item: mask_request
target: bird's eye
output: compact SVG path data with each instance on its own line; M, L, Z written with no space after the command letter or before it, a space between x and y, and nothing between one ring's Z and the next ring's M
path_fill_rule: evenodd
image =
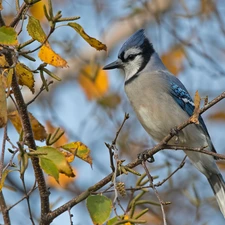
M131 54L126 58L129 60L133 60L136 56L137 55Z

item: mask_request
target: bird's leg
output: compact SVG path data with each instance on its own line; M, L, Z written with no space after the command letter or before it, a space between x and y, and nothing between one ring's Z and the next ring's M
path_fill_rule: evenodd
M149 162L149 163L153 163L155 161L154 157L149 155L148 150L144 150L144 151L138 154L138 159Z

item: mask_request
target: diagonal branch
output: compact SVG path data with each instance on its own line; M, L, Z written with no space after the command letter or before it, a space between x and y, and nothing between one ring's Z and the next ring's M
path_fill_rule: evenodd
M110 173L110 174L100 181L94 185L90 187L75 198L69 201L51 212L49 212L46 218L47 221L51 221L58 216L64 212L68 210L68 208L71 208L87 198L90 194L98 190L110 182L114 173ZM148 151L148 158L150 158L155 154L161 150L165 148L162 147L173 137L177 134L173 132L173 133L168 134L161 142ZM200 114L201 114L216 104L220 101L225 98L225 92L224 92L218 96L206 105L200 110ZM133 168L141 164L143 160L137 159L135 161L130 163L126 165L125 166L129 168ZM191 123L190 119L185 122L176 128L177 131L180 131ZM211 152L207 151L202 151L202 154L211 154ZM119 176L123 174L123 172L118 170L117 175L118 176ZM219 158L220 158L221 154L213 153L213 155L218 157ZM191 150L195 151L195 148Z

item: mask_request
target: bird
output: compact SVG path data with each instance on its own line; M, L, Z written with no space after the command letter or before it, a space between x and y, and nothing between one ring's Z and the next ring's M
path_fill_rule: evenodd
M173 128L178 126L189 119L193 114L195 106L193 100L185 87L179 79L168 71L155 50L150 40L146 35L144 29L140 29L127 39L120 49L118 55L118 59L111 63L103 67L103 70L120 69L125 75L124 89L138 119L145 130L156 142L160 142L164 137L170 133ZM186 150L185 152L194 166L207 178L216 198L220 210L225 218L225 183L221 174L215 162L216 158L210 155ZM171 145L178 145L183 147L196 148L207 146L205 149L209 151L216 152L210 137L209 133L201 115L199 117L199 124L191 124L183 129L166 144Z

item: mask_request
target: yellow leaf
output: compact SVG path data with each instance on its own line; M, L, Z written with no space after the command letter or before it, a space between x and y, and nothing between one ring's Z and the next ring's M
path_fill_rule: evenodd
M14 171L16 170L9 170L7 169L3 171L2 176L0 182L0 192L1 192L3 187L5 186L4 183L7 176L10 172Z
M29 68L23 64L21 63L17 63L15 68L16 74L18 78L18 81L20 85L24 85L28 87L32 92L33 94L34 92L34 81L35 83L34 79L33 74Z
M75 156L76 155L67 151L59 150L62 152L66 159L68 163L70 163L74 161Z
M2 80L3 76L1 74L0 77L0 128L4 127L6 125L7 121L7 108L6 97L4 85Z
M74 177L69 177L64 174L60 173L59 176L59 182L56 181L52 176L48 176L47 181L48 185L55 188L60 189L64 189L68 188L69 185L74 182ZM73 173L76 174L76 178L77 177L77 173L74 167L73 169Z
M72 153L78 157L79 158L85 161L91 165L92 167L92 159L90 155L90 149L85 145L81 142L77 141L78 142L73 142L66 144L60 147Z
M47 134L44 127L38 121L31 113L27 113L29 114L29 118L31 123L32 129L34 136L35 140L37 140L42 141L46 139L47 135ZM16 129L19 134L21 133L22 129L22 125L20 117L18 111L13 111L8 114L8 117L13 125Z
M43 43L46 39L46 35L43 29L42 28L39 20L31 16L30 15L29 20L27 26L27 30L30 36L34 39L40 42L41 43Z
M126 220L130 218L128 217L130 216L126 215L124 216L124 220ZM132 223L128 222L123 225L132 225L130 224Z
M162 55L161 58L164 64L172 74L176 75L183 70L183 61L185 57L185 53L184 48L180 45L175 45L167 52Z
M40 50L38 55L41 60L46 63L52 65L56 67L65 67L67 66L67 62L62 58L61 57L61 56L54 52L49 45L43 45Z
M200 103L201 99L199 94L198 91L196 91L194 101L195 108L193 114L190 119L190 121L196 124L199 124L199 119L198 121L200 109Z
M6 62L5 56L6 55L2 54L0 56L0 67L5 67L9 66L7 60ZM1 51L1 47L0 49Z
M91 37L84 31L83 27L78 24L74 22L70 22L72 23L68 23L69 26L73 28L79 33L81 37L93 47L98 50L105 50L106 52L107 48L106 45L102 43L96 39L92 37Z
M224 111L221 111L217 112L213 114L209 115L209 119L214 120L224 120L225 122L225 112Z
M78 77L78 81L79 83L83 89L89 101L90 100L98 99L101 97L106 93L109 87L107 72L105 70L101 70L99 66L97 65L88 65L81 69L80 73Z
M30 7L30 10L29 10L32 15L37 19L41 21L43 21L45 19L44 8L43 10L44 5L48 5L46 4L47 2L47 0L42 0L34 4Z
M53 145L55 147L56 147L66 144L68 141L68 139L65 133L59 138L60 139L56 141ZM49 120L48 122L47 120L46 125L47 132L53 134L57 128L53 126L51 122Z

